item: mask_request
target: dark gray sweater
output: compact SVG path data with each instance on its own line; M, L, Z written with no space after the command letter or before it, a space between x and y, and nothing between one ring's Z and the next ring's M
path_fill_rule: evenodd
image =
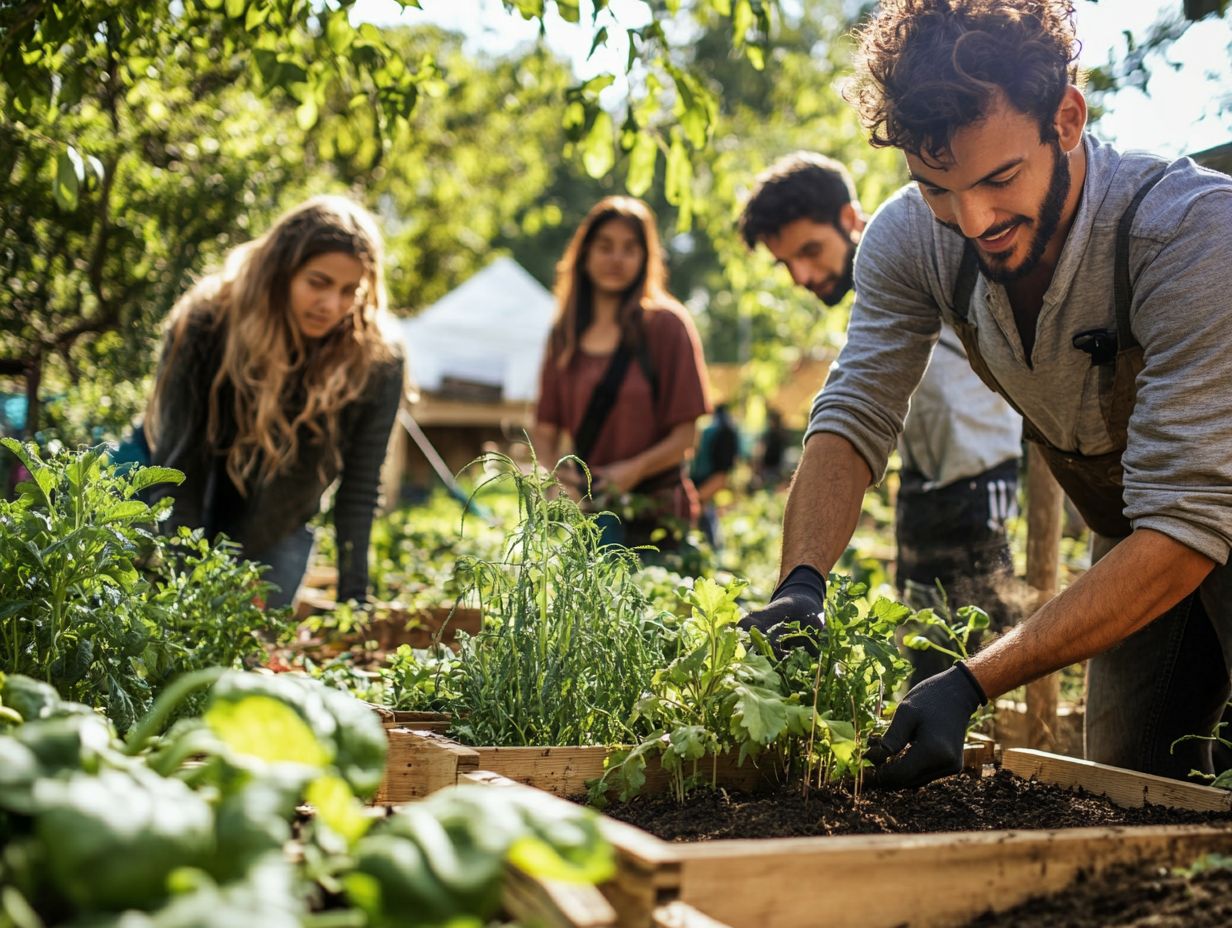
M340 470L332 453L302 429L298 457L285 470L263 485L251 480L242 496L225 470L226 448L211 448L207 438L208 397L211 383L221 364L223 332L191 321L174 358L166 345L159 369L171 363L160 407L160 432L151 462L183 471L186 479L180 486L160 485L151 490L152 501L171 495L176 502L163 531L173 532L180 526L203 527L210 537L222 532L240 544L244 556L261 561L263 552L305 525L319 510L322 494L339 477L334 506L339 561L338 600L366 597L368 584L368 549L372 519L378 499L380 471L403 389L403 361L401 356L375 366L363 395L339 412ZM224 399L219 408L229 413L230 404Z

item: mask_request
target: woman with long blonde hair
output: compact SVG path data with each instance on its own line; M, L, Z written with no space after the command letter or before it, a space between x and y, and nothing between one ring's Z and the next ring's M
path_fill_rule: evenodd
M582 221L558 265L555 291L558 307L543 365L533 438L538 459L550 468L562 451L570 450L586 462L591 476L591 491L598 507L617 510L623 519L606 523L607 539L631 545L651 543L662 549L673 547L697 518L697 497L683 465L694 445L697 419L710 410L700 338L688 313L667 290L666 274L654 214L642 200L618 195L599 201Z
M180 469L186 475L181 486L159 486L154 495L175 497L166 530L201 526L210 537L223 532L241 545L243 555L271 566L266 578L279 588L266 603L274 607L291 602L306 568L313 542L308 523L319 510L324 491L339 478L334 504L338 549L338 600L367 598L369 537L387 441L403 390L403 360L384 334L383 241L373 217L346 197L316 196L286 213L262 236L233 250L221 270L202 279L173 307L145 427L152 463Z

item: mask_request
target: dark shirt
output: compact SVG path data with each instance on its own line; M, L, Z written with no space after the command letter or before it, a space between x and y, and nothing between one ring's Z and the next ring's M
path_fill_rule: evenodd
M168 495L176 501L163 530L171 533L180 526L203 527L210 537L223 532L241 545L243 555L260 561L261 555L319 513L322 494L336 478L340 479L333 506L339 561L338 600L367 596L369 535L379 492L380 472L403 387L403 362L400 356L374 366L363 394L339 412L338 432L341 454L337 457L305 429L301 430L298 457L265 484L253 479L242 494L224 468L228 441L217 451L209 445L207 420L210 387L221 363L223 334L191 320L173 359L167 341L159 367L172 364L160 397L160 430L150 462L180 470L186 475L181 486L159 485L151 490L151 502ZM232 405L222 396L219 409L229 411Z

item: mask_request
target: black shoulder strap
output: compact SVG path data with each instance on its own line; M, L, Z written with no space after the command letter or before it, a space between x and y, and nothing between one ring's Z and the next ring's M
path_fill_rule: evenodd
M976 254L974 248L969 241L964 238L964 250L953 292L953 310L958 319L965 323L969 320L970 302L978 276L978 268Z
M585 462L593 450L602 428L610 414L632 358L632 353L627 346L621 344L613 355L602 377L590 397L577 433L574 437L574 453Z
M638 348L638 363L650 386L653 401L657 407L659 397L659 383L650 352L644 338Z
M1132 304L1132 285L1129 268L1130 233L1134 218L1142 201L1152 188L1161 180L1167 169L1165 164L1139 188L1118 223L1116 238L1114 278L1114 296L1116 316L1118 351L1138 344L1131 331L1130 320Z

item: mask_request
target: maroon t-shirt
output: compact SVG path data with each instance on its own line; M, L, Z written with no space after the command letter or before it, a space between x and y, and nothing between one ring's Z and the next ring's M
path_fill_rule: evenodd
M587 462L592 468L632 458L664 439L676 425L693 421L710 411L703 353L696 329L686 310L675 304L646 310L644 317L646 343L658 385L658 399L655 403L650 383L637 359L630 363L610 413L601 430ZM563 369L549 353L544 359L536 417L540 423L552 424L576 436L592 394L611 362L611 354L595 355L578 350Z

